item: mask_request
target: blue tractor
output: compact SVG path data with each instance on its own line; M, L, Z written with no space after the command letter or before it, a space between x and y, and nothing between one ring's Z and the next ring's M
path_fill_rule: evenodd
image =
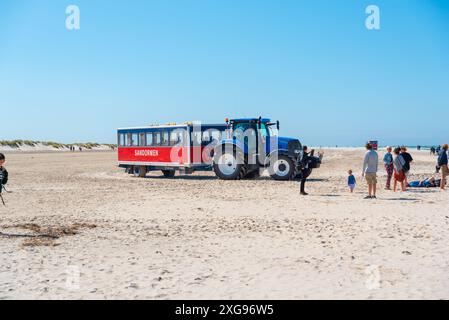
M314 151L307 155L303 151L303 147L301 143L297 138L278 137L279 121L271 122L270 119L260 117L258 118L250 118L226 120L228 126L227 137L221 140L214 149L213 156L213 168L215 173L220 179L229 180L235 180L247 178L251 178L259 176L260 169L266 168L273 179L278 180L290 180L300 178L306 167L309 175L312 169L320 167L322 155L318 157L314 156Z

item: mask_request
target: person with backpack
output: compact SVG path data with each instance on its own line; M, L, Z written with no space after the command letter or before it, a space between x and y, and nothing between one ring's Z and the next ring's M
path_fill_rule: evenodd
M413 157L407 152L407 148L404 146L402 147L401 148L401 154L405 162L403 168L405 176L405 185L409 184L408 183L408 177L411 167L410 165L413 161Z
M395 148L394 152L395 156L394 161L394 186L393 188L395 193L397 190L398 181L401 185L401 190L406 192L406 188L407 184L405 182L405 177L404 166L406 162L405 161L401 153L401 149L398 147L399 148Z
M441 173L441 177L440 188L441 190L445 190L446 181L446 177L447 177L449 173L448 164L448 154L447 156L448 148L448 144L444 144L441 149L438 156L438 166L440 167Z

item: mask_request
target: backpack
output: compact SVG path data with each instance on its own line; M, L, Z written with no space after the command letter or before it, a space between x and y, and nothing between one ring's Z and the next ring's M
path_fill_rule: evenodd
M409 157L407 156L402 155L404 154L399 155L402 157L404 161L403 169L406 173L407 172L410 170L410 166Z
M8 171L4 168L0 168L0 185L2 186L7 184L8 180ZM0 191L1 193L1 189L0 187Z

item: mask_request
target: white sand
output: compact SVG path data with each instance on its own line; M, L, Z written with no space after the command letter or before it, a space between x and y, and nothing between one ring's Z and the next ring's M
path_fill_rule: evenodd
M363 150L326 150L324 166L313 173L307 187L310 197L300 197L298 182L277 182L264 177L257 180L219 181L210 172L164 180L157 172L144 179L129 176L116 166L116 156L113 152L84 153L9 154L7 164L11 177L9 188L14 193L4 194L8 207L0 207L0 232L11 234L35 234L30 230L10 226L33 222L41 227L70 226L78 222L96 224L96 228L79 228L79 234L63 236L54 242L57 246L22 246L27 239L0 237L0 299L65 299L69 298L94 299L155 299L330 299L357 298L449 299L449 222L448 193L433 189L415 190L397 194L381 190L377 200L363 200L365 186L360 177ZM416 161L412 169L416 177L433 173L435 159L426 152L413 152ZM356 173L359 185L353 195L347 193L346 172L350 167Z

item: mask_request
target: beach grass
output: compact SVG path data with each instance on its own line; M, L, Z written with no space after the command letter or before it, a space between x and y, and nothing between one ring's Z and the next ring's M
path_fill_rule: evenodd
M91 149L103 146L107 146L112 148L117 146L114 144L102 144L94 142L80 142L68 144L51 141L45 141L25 140L17 139L15 140L0 140L0 146L7 146L16 149L18 149L23 146L27 146L34 147L40 144L40 145L49 146L55 149L67 149L71 147L71 146L76 147L80 147L84 149L91 150Z

